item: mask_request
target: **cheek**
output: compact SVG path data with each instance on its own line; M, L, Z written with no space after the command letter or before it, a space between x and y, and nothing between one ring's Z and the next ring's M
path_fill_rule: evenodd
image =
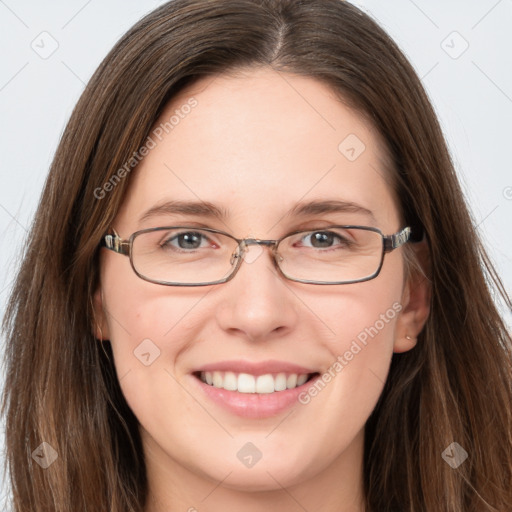
M403 282L401 260L389 258L388 264L381 272L377 279L350 285L328 296L324 294L315 299L303 297L304 303L314 304L322 322L331 333L323 338L322 345L329 355L324 358L324 372L316 390L312 388L312 395L325 389L330 393L337 394L337 398L351 403L351 407L366 409L373 408L381 392L387 376L393 352L396 323L402 309L401 299ZM306 401L313 396L306 396Z
M197 431L197 419L201 412L190 401L180 381L180 358L197 340L200 335L200 327L205 323L201 321L205 313L196 306L202 297L186 296L155 297L155 290L145 293L139 285L139 292L135 295L119 294L118 299L125 298L114 307L116 319L111 318L111 341L114 358L114 364L124 398L144 429L151 432L165 432L173 438L179 438L182 431ZM170 418L180 418L180 421L170 421Z
M132 368L135 362L146 362L150 363L164 360L171 369L178 354L183 351L194 337L195 330L202 324L198 318L199 310L195 311L195 307L200 298L187 296L176 296L165 297L155 296L154 290L149 294L140 291L140 286L139 291L133 295L118 293L117 302L115 297L110 296L114 303L109 312L109 326L111 334L111 340L118 372ZM151 356L140 357L149 352Z
M116 371L125 398L134 411L138 410L143 403L147 402L152 390L164 387L169 390L170 373L176 374L175 362L197 337L205 315L202 300L208 291L203 290L181 289L160 286L143 281L135 275L127 259L115 267L106 264L102 280L103 295Z
M353 355L358 355L357 360L364 360L374 354L383 353L391 353L394 339L394 328L402 307L400 302L402 293L403 279L396 279L396 276L401 276L401 265L393 268L390 264L391 269L387 272L383 270L377 279L345 286L327 294L323 293L315 297L303 297L303 303L312 304L319 313L318 317L330 332L330 336L323 338L333 355L341 355L348 351L352 351ZM347 353L347 358L351 360L356 358Z

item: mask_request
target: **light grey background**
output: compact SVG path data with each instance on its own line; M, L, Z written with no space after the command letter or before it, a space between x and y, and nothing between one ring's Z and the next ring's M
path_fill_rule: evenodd
M374 17L399 44L418 72L439 116L475 220L508 291L512 291L512 232L510 225L512 212L512 0L387 0L362 0L353 2ZM56 147L68 118L85 84L108 51L122 34L143 15L164 2L147 0L63 0L48 2L32 0L0 0L0 116L2 129L0 142L0 317L3 313L18 262L17 253L23 243ZM508 323L512 326L512 315L500 306Z

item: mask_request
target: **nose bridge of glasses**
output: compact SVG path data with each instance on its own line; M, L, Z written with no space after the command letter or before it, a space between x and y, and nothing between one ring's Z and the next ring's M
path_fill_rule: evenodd
M271 248L273 253L275 253L275 250L279 241L277 240L269 240L250 238L246 238L241 240L240 240L237 248L234 252L231 257L231 264L233 265L238 258L242 258L246 252L248 247L251 245L263 246Z
M277 245L278 241L276 240L264 240L260 239L246 238L248 239L244 239L239 243L243 246L256 245L261 245L265 246L274 247Z

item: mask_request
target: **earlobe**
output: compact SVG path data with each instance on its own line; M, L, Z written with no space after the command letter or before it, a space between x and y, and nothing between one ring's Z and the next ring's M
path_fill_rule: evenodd
M105 311L103 305L103 299L101 287L98 287L92 298L93 314L93 324L91 327L93 335L96 339L102 341L110 339L110 336Z
M417 342L417 337L414 337L407 335L395 338L393 350L394 353L401 353L406 352L410 350L416 346Z
M401 353L410 350L416 346L418 337L424 326L430 313L431 285L428 276L428 247L425 241L418 243L415 251L418 262L422 270L417 269L411 273L404 288L401 305L402 303L403 308L397 320L395 332L395 340L393 350L396 353Z

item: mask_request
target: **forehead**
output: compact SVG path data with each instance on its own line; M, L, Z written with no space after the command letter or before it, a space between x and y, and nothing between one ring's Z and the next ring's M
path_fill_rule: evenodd
M155 144L134 172L126 201L121 211L121 218L132 218L153 205L166 200L183 201L203 201L215 204L241 221L251 219L253 228L256 218L270 222L276 215L280 217L299 202L309 200L343 200L359 204L375 213L382 227L397 220L397 211L389 181L388 160L380 136L362 116L342 103L328 86L311 78L265 69L252 69L234 74L203 78L174 97L166 107L150 134Z

